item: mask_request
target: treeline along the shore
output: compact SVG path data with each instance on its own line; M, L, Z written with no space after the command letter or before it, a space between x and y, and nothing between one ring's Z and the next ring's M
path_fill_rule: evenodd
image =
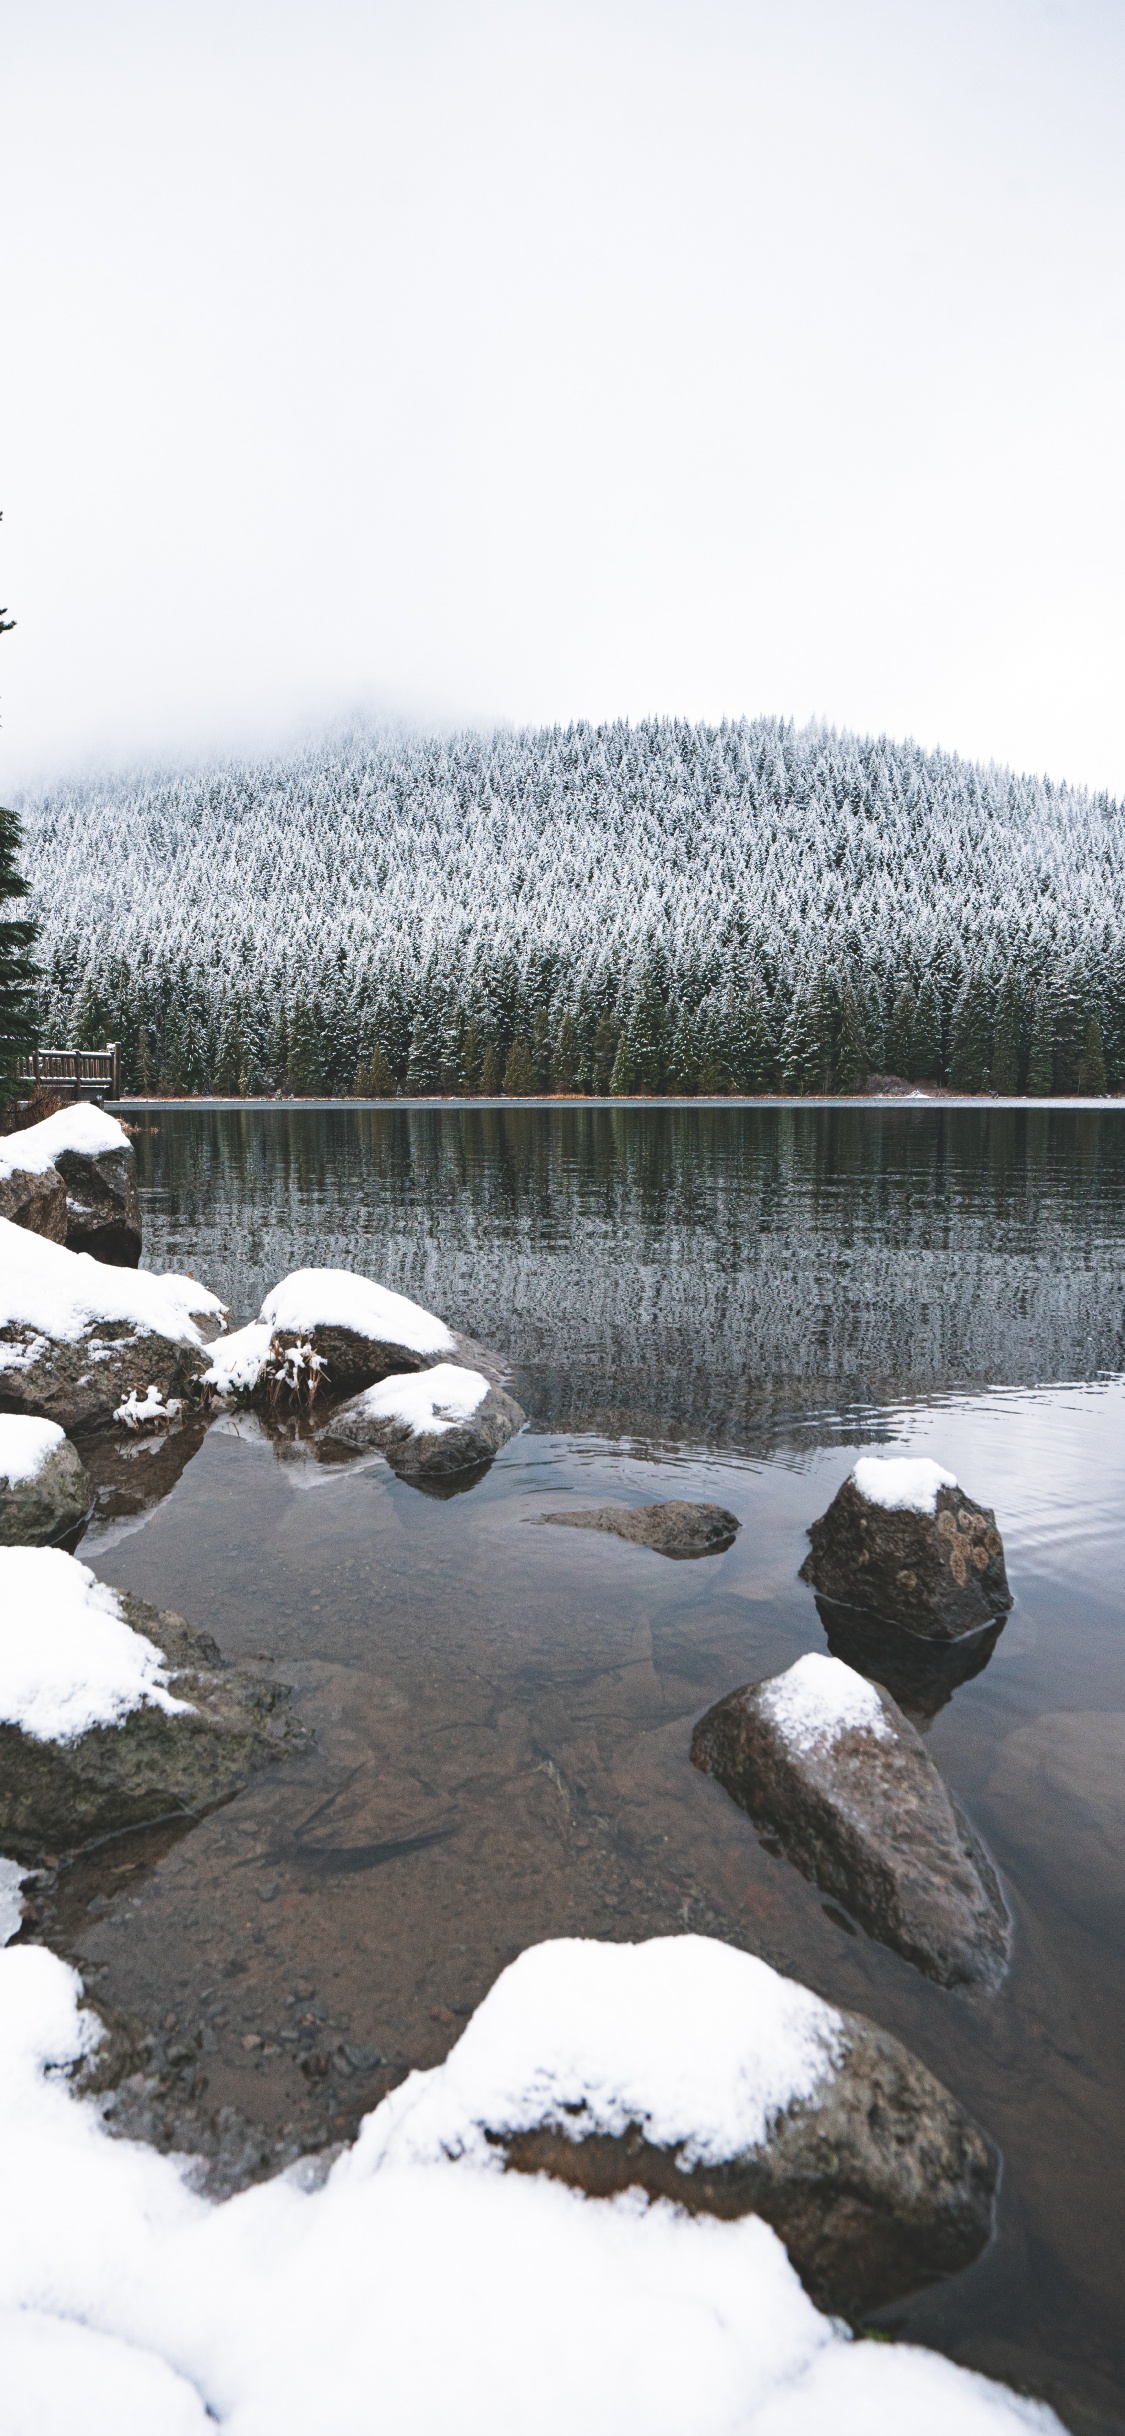
M41 937L43 1038L65 1044L120 1040L126 1089L235 1092L853 1092L875 1071L977 1091L1073 1094L1125 1089L1125 840L1116 800L937 753L762 720L713 727L670 721L439 738L362 733L278 761L66 786L21 806Z

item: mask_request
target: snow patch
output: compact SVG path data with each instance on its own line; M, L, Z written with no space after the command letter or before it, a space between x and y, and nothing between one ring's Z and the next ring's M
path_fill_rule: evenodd
M194 1318L202 1314L223 1321L226 1308L213 1293L190 1278L110 1266L56 1244L0 1218L0 1325L33 1328L48 1340L75 1342L92 1326L123 1320L142 1331L198 1346L205 1342ZM21 1347L5 1350L21 1354Z
M167 1692L168 1671L163 1652L124 1622L118 1593L96 1581L93 1571L59 1549L0 1548L0 1721L14 1725L35 1740L71 1744L92 1727L117 1724L145 1702L172 1714L189 1712L190 1705Z
M17 1934L22 1922L22 1904L20 1891L23 1881L29 1874L27 1865L0 1856L0 1947L4 1946Z
M0 1414L0 1487L13 1488L34 1480L65 1440L65 1433L60 1425L44 1419Z
M917 2349L858 2343L807 2299L775 2233L756 2217L724 2223L640 2199L592 2200L540 2177L475 2171L470 2164L378 2163L372 2130L392 2099L367 2120L359 2146L313 2191L287 2175L214 2205L190 2192L171 2158L106 2135L94 2100L76 2098L57 2070L94 2043L76 1974L42 1947L0 1952L0 2139L6 2198L0 2221L0 2310L24 2312L11 2375L5 2351L5 2424L17 2436L196 2436L190 2392L229 2436L364 2436L375 2425L403 2436L456 2428L458 2435L623 2436L640 2427L653 2436L880 2436L1013 2435L1062 2436L1055 2414ZM612 2039L609 1991L628 1987L628 1949L565 1944L545 1966L544 1991L554 1999L579 1975ZM619 2062L632 2029L654 2060L641 2079L662 2078L659 2023L630 2003L612 2055ZM683 1993L710 1941L691 1939L683 1975L658 1963L650 1991ZM515 2020L507 2065L521 2090L535 2080L536 2048L519 2046ZM550 2020L522 1997L517 2008L528 2041L550 2033ZM608 1961L602 1996L580 1959L592 1951ZM675 2009L669 2020L669 2054L688 2040Z
M159 1389L151 1383L144 1398L140 1398L134 1388L124 1402L114 1409L113 1418L134 1430L175 1418L182 1411L182 1399L175 1398L165 1401Z
M253 1392L258 1383L270 1346L272 1330L268 1322L256 1321L232 1333L215 1345L209 1370L204 1374L203 1383L217 1394L226 1396Z
M761 2144L777 2115L832 2077L843 2052L840 2013L755 1957L703 1937L686 1934L633 1945L560 1938L527 1950L502 1973L446 2061L438 2070L413 2073L364 2124L349 2171L468 2155L479 2166L503 2168L488 2131L516 2132L550 2124L577 2138L596 2132L618 2135L637 2122L653 2144L679 2149L682 2167L723 2162Z
M805 1754L835 1741L848 1729L865 1730L881 1741L893 1739L893 1730L886 1717L876 1688L838 1658L820 1653L809 1653L762 1689L760 1702L792 1749Z
M958 1487L956 1476L928 1458L880 1458L868 1456L857 1461L850 1476L859 1493L866 1501L890 1510L906 1510L933 1515L936 1511L937 1492L942 1487Z
M308 1335L320 1327L340 1327L373 1341L402 1345L409 1350L425 1355L455 1351L455 1339L444 1322L415 1303L355 1273L344 1270L309 1268L292 1273L270 1292L261 1306L260 1319L272 1331L293 1331Z
M91 1102L77 1101L48 1118L0 1141L0 1179L19 1171L41 1174L51 1167L59 1153L71 1151L94 1156L130 1148L129 1138L119 1123Z
M478 1372L443 1362L418 1373L395 1375L376 1384L355 1399L350 1409L373 1416L402 1422L416 1436L442 1435L471 1418L489 1393L489 1382Z

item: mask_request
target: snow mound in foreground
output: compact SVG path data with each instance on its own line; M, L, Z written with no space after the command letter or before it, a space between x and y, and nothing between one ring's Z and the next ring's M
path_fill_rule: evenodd
M130 1149L129 1138L120 1124L91 1102L77 1101L36 1124L5 1138L0 1144L0 1178L17 1171L43 1174L61 1153L71 1151L90 1156Z
M5 1219L0 1219L0 1326L30 1327L49 1339L76 1343L89 1329L105 1322L128 1322L140 1330L197 1346L204 1341L193 1315L205 1314L222 1321L226 1309L217 1296L188 1277L109 1266L84 1253L75 1253Z
M189 1706L166 1691L167 1669L162 1651L124 1621L117 1592L97 1582L92 1570L58 1549L29 1547L0 1547L0 1722L12 1724L37 1741L70 1744L95 1726L116 1725L146 1701L170 1714L186 1712Z
M307 1268L290 1274L264 1298L259 1317L273 1331L311 1333L320 1328L342 1328L373 1341L400 1345L422 1355L455 1352L455 1339L445 1323L412 1301L360 1275L346 1270Z
M757 2218L724 2224L628 2196L595 2201L544 2179L399 2158L378 2135L380 2108L316 2192L288 2175L215 2206L190 2193L169 2158L105 2136L93 2101L76 2101L55 2072L92 2042L76 1975L42 1948L0 1951L0 2151L5 2157L5 2206L0 2218L0 2359L8 2436L186 2436L216 2423L231 2436L437 2436L575 2436L685 2436L896 2436L998 2436L1022 2428L1062 2436L1054 2414L920 2350L854 2343L806 2297L776 2235ZM648 1949L548 1946L521 1958L479 2012L478 2067L507 2087L534 2084L549 1997L569 1985L570 2064L621 2063L655 1985L683 1993L708 1941L683 1939L684 1961L636 1962ZM682 2075L693 2022L673 2021L667 2119L694 2097ZM638 2087L663 2088L659 2023L648 2024L649 2061L634 2059ZM619 1964L626 2001L615 2033L609 2003ZM414 2082L456 2081L456 2049L448 2064ZM588 2001L593 2008L587 2055L578 2029ZM447 2115L465 2120L464 2097L452 2096Z
M60 1425L45 1419L0 1413L0 1486L12 1488L26 1484L37 1477L51 1457L64 1442L65 1434Z
M937 1492L942 1487L955 1488L958 1484L955 1475L928 1458L891 1458L863 1457L854 1466L851 1478L860 1495L872 1503L889 1510L906 1510L933 1515L936 1511Z
M808 1653L763 1689L760 1702L792 1749L805 1753L834 1742L844 1731L861 1729L881 1740L893 1738L877 1690L863 1677L839 1659L823 1653Z

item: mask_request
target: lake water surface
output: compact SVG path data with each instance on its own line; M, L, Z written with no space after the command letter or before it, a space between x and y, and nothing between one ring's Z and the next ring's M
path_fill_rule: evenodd
M343 1472L322 1468L303 1439L233 1415L100 1460L103 1511L79 1551L101 1576L211 1629L232 1658L267 1653L315 1740L190 1834L124 1838L61 1878L44 1926L100 1996L155 2034L154 2064L134 2100L163 2138L223 2151L228 2179L352 2133L359 2116L408 2068L438 2062L505 1962L528 1943L561 1933L632 1939L689 1927L743 1946L899 2034L967 2104L1005 2154L998 2240L970 2273L884 2314L882 2324L1051 2398L1074 2429L1125 2429L1121 2138L1125 2130L1125 1673L1125 1115L901 1106L879 1109L135 1110L149 1266L192 1269L248 1319L276 1279L302 1264L355 1267L416 1298L507 1355L530 1426L465 1495L422 1495L374 1460ZM722 1693L829 1644L861 1663L797 1578L807 1531L863 1447L932 1453L998 1514L1016 1605L960 1683L888 1642L877 1663L997 1857L1017 1924L1015 1966L997 1997L943 1993L827 1907L687 1756L693 1722ZM666 1496L717 1499L743 1522L726 1555L679 1564L610 1537L529 1527L547 1507Z

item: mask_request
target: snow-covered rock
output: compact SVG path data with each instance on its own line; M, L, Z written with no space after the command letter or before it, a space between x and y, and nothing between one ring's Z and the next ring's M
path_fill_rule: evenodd
M57 1549L0 1548L0 1844L19 1855L78 1845L96 1836L167 1813L201 1814L239 1789L253 1769L285 1747L269 1727L280 1689L223 1662L211 1637L194 1631L180 1618L97 1582L91 1570Z
M266 1296L258 1316L282 1347L299 1338L312 1340L327 1365L329 1383L334 1391L367 1385L389 1373L423 1368L456 1353L456 1340L444 1322L407 1298L349 1271L311 1268L292 1273Z
M502 2171L499 2149L424 2162L411 2153L410 2113L468 2127L483 2085L526 2093L534 2084L543 2027L549 2065L563 2046L538 2005L520 2010L522 1961L502 1980L439 2075L417 2077L368 2119L360 2139L315 2189L288 2175L215 2205L195 2194L170 2158L105 2133L94 2102L75 2095L64 2068L89 2053L98 2033L74 1972L41 1947L0 1952L0 2135L6 2194L0 2225L0 2311L23 2314L0 2319L6 2424L16 2436L191 2436L216 2423L230 2436L364 2436L374 2424L402 2436L455 2428L460 2436L627 2436L822 2436L826 2428L867 2436L1061 2435L1054 2413L920 2349L858 2342L812 2303L769 2225L753 2215L725 2223L632 2194L597 2202L544 2176ZM659 2055L660 2021L630 2001L627 1947L608 1951L607 2005L621 2026L599 2049L622 2090L649 2103L663 2082L662 2127L683 2119L667 2086L684 2048L720 2054L738 2122L765 2108L808 2070L799 2004L793 2056L771 2054L740 1991L734 2033L690 2002L691 1963L663 1970L669 2048ZM543 1948L559 1988L576 1972L583 1997L593 1988L586 1947ZM717 2107L689 2053L684 2097L700 2095L713 2124ZM508 2026L502 2073L490 2061L501 2016Z
M12 1151L7 1141L0 1141L0 1217L60 1244L66 1240L67 1210L66 1188L62 1177L52 1164L41 1170L24 1168L18 1164L18 1151ZM19 1135L10 1138L18 1145Z
M695 1727L691 1754L694 1764L714 1776L749 1814L765 1839L846 1907L873 1937L893 1948L942 1985L998 1986L1010 1960L1011 1920L992 1863L914 1729L887 1692L834 1657L813 1652L781 1675L742 1687L716 1704Z
M0 1545L42 1544L57 1540L80 1523L90 1508L93 1493L90 1481L78 1454L57 1423L37 1418L0 1413Z
M362 1392L338 1409L324 1435L329 1442L354 1450L379 1447L396 1473L409 1477L454 1475L487 1463L524 1425L526 1417L514 1400L479 1372L443 1362L421 1371L390 1377Z
M993 1511L980 1506L960 1488L953 1475L928 1459L861 1457L826 1513L809 1528L810 1552L800 1572L825 1598L867 1611L927 1637L948 1641L988 1624L1011 1607L1001 1538Z
M129 1138L119 1123L93 1104L77 1100L54 1115L7 1138L0 1150L0 1211L13 1216L3 1202L5 1172L15 1168L44 1180L44 1194L28 1197L25 1206L41 1214L21 1217L21 1223L107 1263L135 1267L140 1259L142 1232L135 1157ZM65 1227L59 1232L57 1179L61 1179L65 1205Z
M133 1389L144 1395L153 1384L162 1396L192 1394L207 1364L206 1342L222 1327L226 1314L217 1297L187 1277L152 1274L104 1264L0 1219L0 1408L50 1417L67 1429L108 1417Z
M667 1500L644 1506L607 1505L596 1509L557 1510L532 1518L536 1522L611 1533L635 1544L640 1544L671 1558L684 1559L719 1553L729 1547L740 1527L738 1518L718 1505L682 1500Z

